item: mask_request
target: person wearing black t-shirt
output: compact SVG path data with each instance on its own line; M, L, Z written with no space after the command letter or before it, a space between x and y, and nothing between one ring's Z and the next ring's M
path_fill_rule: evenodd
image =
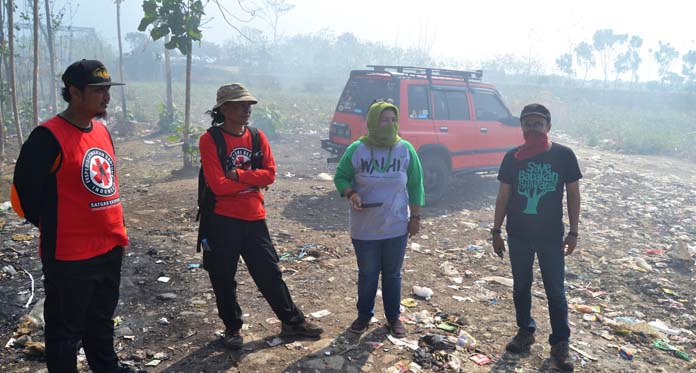
M551 115L547 108L539 104L529 104L523 109L520 118L525 144L508 152L501 163L498 176L500 185L495 208L494 225L491 231L494 251L502 260L505 250L505 244L500 232L503 221L507 215L506 231L514 283L513 295L518 333L506 347L507 351L517 353L528 351L533 343L536 324L531 315L531 287L533 280L533 266L535 253L538 258L548 302L548 307L552 330L549 340L551 347L551 357L557 368L571 372L574 367L568 353L570 332L564 284L565 270L565 256L572 254L577 244L580 203L579 181L582 177L576 157L571 148L549 141L548 134L551 128ZM564 234L563 207L564 185L567 192L567 208L570 226L568 233Z

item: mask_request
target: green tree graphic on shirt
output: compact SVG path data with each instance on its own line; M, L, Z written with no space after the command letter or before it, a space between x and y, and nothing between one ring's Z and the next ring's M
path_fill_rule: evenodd
M527 203L523 213L535 215L538 214L537 207L541 197L556 190L558 179L558 173L552 171L550 164L542 164L530 162L527 170L520 171L518 175L518 181L517 192L521 195L527 197Z

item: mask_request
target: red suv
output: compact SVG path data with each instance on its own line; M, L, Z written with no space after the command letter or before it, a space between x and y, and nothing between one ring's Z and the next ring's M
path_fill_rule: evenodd
M375 99L392 99L401 111L399 122L401 136L411 142L421 157L427 201L434 202L445 194L450 174L472 171L496 170L506 151L523 142L519 119L511 114L495 87L481 82L483 71L464 71L404 66L381 66L369 65L370 70L353 70L340 98L330 126L329 139L322 140L322 148L334 154L327 162L337 162L347 147L366 132L366 111Z

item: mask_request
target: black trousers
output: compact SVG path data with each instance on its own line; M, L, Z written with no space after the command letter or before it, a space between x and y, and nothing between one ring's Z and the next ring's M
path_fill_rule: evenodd
M46 324L45 333L47 366L50 373L77 372L77 360L78 344L81 340L91 370L96 373L117 371L118 359L114 351L113 340L114 325L112 319L118 301L123 248L117 247L107 253L91 259L78 261L44 262L44 285L46 294L44 316Z
M209 234L207 238L208 244L208 249L204 248L203 255L204 268L208 271L215 295L219 314L227 329L234 331L241 329L243 323L242 312L237 300L237 284L235 280L240 254L244 260L251 276L264 297L276 315L283 323L292 325L301 324L304 320L304 315L301 311L293 302L278 265L279 259L271 240L265 220L253 221L245 221L213 214L210 220Z

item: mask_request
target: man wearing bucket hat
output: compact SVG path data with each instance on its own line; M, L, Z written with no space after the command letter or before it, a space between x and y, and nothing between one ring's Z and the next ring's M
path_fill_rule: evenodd
M492 234L494 251L502 258L506 247L500 233L503 221L507 215L506 231L514 283L513 295L518 333L506 347L508 352L519 353L528 350L535 341L534 334L537 325L531 315L531 287L533 280L533 265L535 253L538 258L547 299L552 332L548 340L551 346L551 357L557 368L570 372L575 368L568 352L570 333L564 284L565 270L565 256L572 254L577 244L580 203L579 181L582 177L576 156L570 148L548 140L548 133L551 128L551 115L548 109L540 104L531 104L524 107L520 117L525 143L521 146L513 149L506 154L501 164L498 176L500 186L496 203ZM567 208L570 228L564 239L563 206L564 186L567 193Z
M40 229L40 253L46 295L44 309L45 325L46 359L49 372L77 372L77 349L81 340L91 371L96 372L137 372L131 368L119 366L113 345L113 314L118 301L123 252L128 243L119 193L115 153L111 137L104 124L94 119L106 116L110 95L110 86L123 84L112 82L105 66L97 60L81 60L70 65L62 76L64 84L62 95L68 106L66 110L35 128L21 149L15 168L12 190L12 207L18 214Z
M199 148L205 182L214 195L214 206L203 238L203 264L209 275L215 295L219 314L226 328L224 342L229 349L241 349L244 340L240 332L243 324L242 311L237 300L235 276L240 255L243 259L251 276L264 297L282 323L281 336L317 338L322 334L322 329L305 320L303 313L293 302L278 265L279 260L268 231L262 189L273 183L275 178L275 163L268 140L260 130L247 128L251 113L251 106L259 101L240 83L222 85L218 90L216 103L209 112L212 118L212 127L201 136ZM219 132L224 142L223 163L220 158L213 131ZM261 151L255 154L253 136L257 136Z

